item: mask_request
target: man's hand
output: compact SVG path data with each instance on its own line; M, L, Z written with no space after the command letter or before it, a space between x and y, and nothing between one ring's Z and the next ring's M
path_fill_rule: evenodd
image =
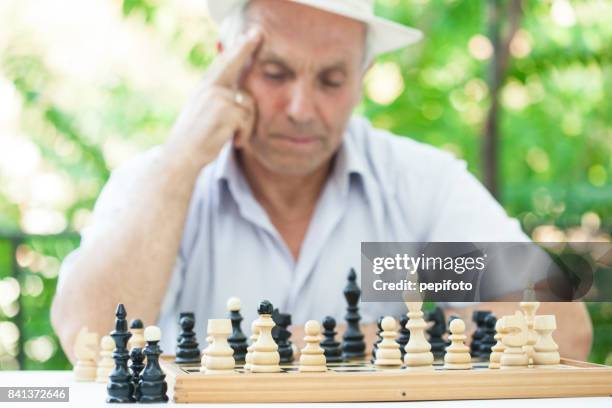
M227 50L210 66L197 90L178 118L165 147L172 157L192 165L193 170L198 172L204 166L214 160L226 142L234 137L236 145L243 143L251 134L256 119L256 108L253 98L242 89L242 80L262 42L262 34L258 29L252 29L242 37L235 48Z

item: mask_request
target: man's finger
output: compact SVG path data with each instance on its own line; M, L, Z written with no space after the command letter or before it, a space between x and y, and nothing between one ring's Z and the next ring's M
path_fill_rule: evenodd
M219 64L215 68L215 73L216 79L214 80L215 84L232 88L238 88L238 84L242 71L249 60L258 48L262 40L262 35L260 30L256 29L251 29L248 33L236 46L231 49L226 50L219 60Z

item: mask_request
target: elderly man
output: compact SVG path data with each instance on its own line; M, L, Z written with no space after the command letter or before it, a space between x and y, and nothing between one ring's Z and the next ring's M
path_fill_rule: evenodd
M348 269L360 266L360 241L526 241L516 220L512 220L468 171L464 163L439 150L374 128L364 119L350 116L361 98L362 81L373 56L416 42L420 32L373 16L371 0L256 0L248 1L209 1L210 14L221 23L220 54L177 120L167 141L114 173L96 204L93 225L83 233L81 246L64 261L52 313L53 324L69 356L74 338L82 325L104 334L110 329L116 304L124 302L130 315L161 326L164 333L163 349L173 352L179 311L195 311L201 340L206 319L227 316L226 301L231 295L240 297L247 322L255 318L257 303L264 298L292 316L295 324L332 315L341 321L346 306L342 293ZM549 305L542 305L540 312L557 314L562 354L585 359L590 346L591 324L583 304ZM406 310L402 303L361 303L361 313L369 331L378 315L398 315ZM478 306L502 314L511 314L517 305L500 303ZM469 307L454 312L467 315Z

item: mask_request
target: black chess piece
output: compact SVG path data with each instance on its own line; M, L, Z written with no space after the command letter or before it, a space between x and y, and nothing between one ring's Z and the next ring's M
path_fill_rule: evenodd
M179 323L181 330L177 339L176 354L176 362L182 364L200 364L200 352L194 330L195 322L195 317L193 312L182 312L179 316Z
M127 313L123 304L119 304L116 309L115 330L110 333L115 343L116 347L113 352L112 356L115 362L115 366L109 377L109 382L107 386L107 397L106 402L111 403L125 403L134 402L134 388L131 375L128 368L129 354L127 348L127 343L132 334L128 330L126 317Z
M133 319L130 323L130 329L143 329L143 323L141 319Z
M425 331L430 335L428 340L431 346L431 351L436 359L444 358L446 343L443 338L443 336L446 332L446 324L443 310L438 306L432 311L426 313L426 320L434 324Z
M492 314L490 314L485 317L484 322L484 332L483 336L481 340L479 352L479 357L488 360L491 354L492 348L497 342L494 337L496 334L495 326L497 322L497 318Z
M492 312L483 310L475 310L472 315L472 319L476 324L476 328L472 336L472 340L470 346L470 353L472 357L479 357L480 347L482 338L484 334L484 319Z
M145 367L144 360L145 357L141 348L137 347L133 347L130 352L130 359L132 362L130 369L132 373L132 382L134 385L134 397L137 402L140 398L140 390L139 386L140 374Z
M246 336L243 332L241 328L241 323L243 319L239 309L235 310L230 310L230 318L232 325L232 334L228 338L228 342L231 347L234 351L234 358L237 363L244 363L248 345Z
M320 343L320 346L323 348L327 363L334 363L343 361L342 356L342 350L340 346L340 342L335 340L335 335L337 334L336 330L335 332L336 322L334 318L328 315L323 321L323 330L322 334L324 338Z
M410 331L406 326L408 322L408 318L407 314L403 314L398 321L400 322L399 335L396 341L400 346L401 355L402 357L402 362L406 352L405 349L406 344L409 342L410 336Z
M381 337L382 329L382 321L384 318L384 316L380 316L377 320L377 333L376 331L377 338L372 347L372 355L371 362L374 363L376 358L376 352L378 348L379 343L382 342L382 335Z
M276 325L273 329L273 337L278 346L278 350L280 358L280 363L283 364L291 363L294 359L292 342L290 341L291 333L288 328L291 324L291 314L281 313L275 308L272 316Z
M160 339L159 331L149 338L145 332L147 344L144 350L144 354L146 357L146 365L140 378L139 385L140 398L138 402L149 403L163 403L168 401L167 390L167 385L164 374L159 363L159 357L162 352L158 344ZM147 328L147 330L154 329L159 330L156 326Z
M342 345L343 359L347 360L363 358L365 355L365 350L366 346L364 340L364 336L360 330L359 322L361 318L359 311L358 303L361 295L361 290L356 282L356 272L352 267L348 276L348 282L343 292L348 305L345 317L347 324L347 328L343 335L343 341Z

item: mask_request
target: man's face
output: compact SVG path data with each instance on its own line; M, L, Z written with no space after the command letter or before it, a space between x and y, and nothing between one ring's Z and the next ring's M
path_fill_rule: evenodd
M264 32L265 41L245 79L244 87L254 98L257 104L258 116L253 134L248 143L243 146L243 153L251 156L270 171L293 175L306 175L318 169L328 161L339 147L345 128L353 109L360 99L363 76L363 64L366 27L362 23L287 1L269 0L253 0L248 9L247 18L249 26L257 26Z

